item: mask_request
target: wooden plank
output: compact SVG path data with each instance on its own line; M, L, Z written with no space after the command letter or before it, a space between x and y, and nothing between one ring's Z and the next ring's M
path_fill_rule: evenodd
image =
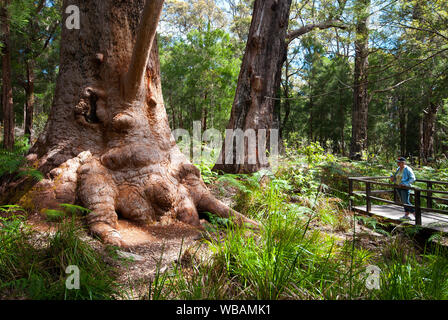
M421 226L425 228L446 233L448 233L448 215L430 212L421 212ZM371 210L369 215L382 217L391 220L396 221L400 221L400 218L404 215L404 211L401 206L393 205L372 205ZM352 208L357 212L360 213L366 213L366 206L356 206ZM406 223L415 224L415 219Z
M448 185L448 182L440 181L429 180L421 179L416 179L416 182L421 182L437 184Z

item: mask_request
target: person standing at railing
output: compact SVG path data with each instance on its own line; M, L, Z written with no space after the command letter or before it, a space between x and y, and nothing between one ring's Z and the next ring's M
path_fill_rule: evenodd
M392 182L399 186L411 187L411 185L416 179L412 169L406 165L406 160L403 156L397 159L397 163L398 167L396 171L390 178L391 182ZM398 193L403 204L412 205L410 201L410 189L397 188ZM404 207L405 215L400 219L411 220L413 219L408 215L415 212L414 208Z

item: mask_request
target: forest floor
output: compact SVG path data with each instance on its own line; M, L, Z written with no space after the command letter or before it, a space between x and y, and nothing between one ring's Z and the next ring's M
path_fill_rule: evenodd
M106 261L118 270L117 282L127 291L124 295L127 299L144 299L148 297L148 288L158 273L163 273L173 267L182 260L190 260L193 254L196 260L202 261L209 258L211 254L208 246L201 240L224 235L219 231L221 235L205 232L205 228L209 222L201 218L202 230L179 222L168 225L161 225L139 226L127 220L120 219L118 229L126 245L118 251L120 257L125 259L111 259L104 249L104 245L98 240L86 235L94 249L102 253ZM348 231L336 230L331 226L319 221L312 221L309 226L311 231L318 231L336 240L336 245L342 248L347 241L351 241L355 231L357 246L379 253L386 243L391 240L385 235L377 232L363 225L362 221L354 220L355 229L352 225ZM233 199L237 190L230 186L224 187L213 182L209 187L214 195L229 206L235 205ZM55 229L54 223L49 223L45 219L34 217L28 221L38 230L45 233ZM343 214L350 215L347 211Z
M384 175L384 169L375 169L370 165L348 163L340 161L321 166L305 164L302 157L300 161L288 162L275 176L239 175L218 175L206 167L200 167L204 180L213 194L226 204L251 218L261 221L264 227L259 232L229 228L226 222L204 214L200 215L202 228L197 228L178 222L168 225L157 224L141 226L120 218L118 229L126 245L121 248L105 245L88 234L83 219L78 216L74 220L80 227L72 237L70 229L61 232L65 219L54 221L37 213L27 217L26 222L31 228L32 239L21 236L10 220L12 233L0 235L10 242L0 249L0 257L10 264L3 266L0 262L0 299L34 298L57 299L330 299L406 299L416 297L436 298L445 297L445 287L431 287L428 277L438 284L448 273L448 267L439 268L447 262L445 254L426 251L426 239L417 239L412 228L369 217L355 216L347 209L346 180L347 174L364 175ZM67 292L65 284L67 264L83 263L83 256L92 256L91 249L98 255L85 263L83 271L99 265L88 281L87 292L79 293ZM379 265L384 271L384 289L378 292L366 291L362 274L368 265ZM102 284L103 274L111 272L114 285ZM418 289L410 292L402 289L414 284ZM89 247L77 251L77 246L85 244ZM19 284L25 284L24 289L15 290ZM4 271L12 274L2 280ZM357 287L347 286L353 280ZM36 290L33 276L39 284ZM35 273L35 265L42 267ZM97 290L98 296L90 295ZM27 260L22 263L24 253ZM52 291L48 295L48 284Z
M202 228L201 229L179 222L167 225L157 225L139 226L130 221L123 219L119 219L119 225L118 229L126 245L114 252L116 257L111 256L106 246L97 239L92 237L83 229L82 234L82 240L86 241L96 251L101 254L107 263L116 269L116 280L124 291L123 298L128 299L147 299L150 285L158 273L163 273L181 261L191 259L192 254L198 260L208 259L211 253L208 247L202 240L210 237L221 236L204 231L209 223L206 219L201 219ZM355 220L355 231L351 227L351 231L338 230L317 221L311 221L310 230L317 230L337 240L335 244L341 247L353 238L353 232L355 232L358 245L372 251L378 251L388 240L386 236L376 232ZM40 245L45 246L45 240L56 233L58 226L58 222L51 222L40 214L36 213L28 217L27 223L35 232L35 237L39 238ZM237 190L230 186L224 188L216 182L208 186L219 199L229 205L233 205L233 198Z

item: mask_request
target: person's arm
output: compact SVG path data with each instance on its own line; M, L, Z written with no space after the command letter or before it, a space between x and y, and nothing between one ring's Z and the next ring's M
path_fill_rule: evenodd
M390 177L390 181L393 182L394 182L396 178L396 174L398 172L398 168L395 172L395 173L391 174Z
M414 174L413 170L409 167L408 166L409 172L409 184L411 184L415 182L416 180L415 174Z
M406 167L403 173L403 177L401 183L402 185L410 187L413 182L415 182L416 179L414 174L411 168L407 167Z

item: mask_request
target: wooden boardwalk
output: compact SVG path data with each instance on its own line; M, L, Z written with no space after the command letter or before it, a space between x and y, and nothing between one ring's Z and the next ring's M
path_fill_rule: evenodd
M439 209L437 204L448 204L448 182L444 181L436 181L417 179L416 181L419 185L426 184L426 188L402 186L394 185L388 182L382 182L381 180L389 181L389 177L385 176L379 177L349 177L349 208L353 211L362 214L366 214L376 217L380 217L395 222L400 222L411 225L415 225L428 230L439 232L448 233L448 210ZM414 200L412 205L405 205L401 204L397 196L397 188L410 190ZM412 220L403 220L399 219L404 215L404 206L415 210L415 215L411 214ZM354 197L363 198L365 205L354 205ZM376 190L373 186L378 186L382 188L381 190ZM386 197L380 197L384 195L389 195ZM377 203L385 203L380 205ZM354 189L357 185L357 190Z
M421 214L422 225L421 223L422 228L430 229L434 231L448 233L448 215L444 214L429 212L425 212ZM404 215L404 210L402 206L395 205L389 204L384 205L372 205L370 210L369 215L376 216L397 222L399 222L401 217ZM356 206L351 209L354 211L363 214L367 214L366 205L362 206ZM409 215L414 219L404 222L412 225L416 225L415 224L414 214Z

